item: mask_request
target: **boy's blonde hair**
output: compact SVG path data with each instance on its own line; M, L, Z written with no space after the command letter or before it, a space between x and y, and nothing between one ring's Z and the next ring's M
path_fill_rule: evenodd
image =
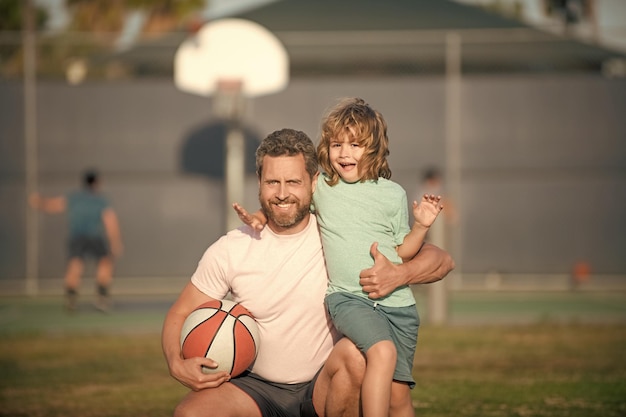
M328 176L327 183L333 187L339 180L339 175L333 168L330 161L329 150L331 141L336 140L344 135L348 135L351 140L364 147L364 152L359 164L359 173L361 177L361 182L368 180L377 180L380 176L387 179L391 178L391 171L386 158L389 154L386 122L380 113L372 108L362 98L343 98L335 107L331 108L323 120L321 128L321 138L317 148L318 159L321 166Z

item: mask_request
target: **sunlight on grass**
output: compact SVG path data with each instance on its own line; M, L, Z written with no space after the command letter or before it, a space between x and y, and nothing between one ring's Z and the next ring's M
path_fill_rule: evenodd
M418 385L412 392L416 414L422 417L464 416L475 417L545 416L554 417L620 417L626 415L626 325L622 324L544 324L518 325L422 327L413 371ZM105 332L91 334L72 331L65 332L0 333L0 417L112 417L141 416L152 417L171 416L174 407L188 390L170 377L161 350L159 332L143 334Z
M626 364L623 359L626 343L626 327L622 325L535 325L531 326L440 328L424 328L420 335L414 372L418 384L413 393L415 407L419 416L544 416L605 417L626 415Z
M3 339L0 349L0 372L3 376L0 385L0 416L131 416L170 416L174 407L187 390L170 377L160 350L159 335L135 336L103 335L87 336L73 335L65 337L57 336L14 336Z

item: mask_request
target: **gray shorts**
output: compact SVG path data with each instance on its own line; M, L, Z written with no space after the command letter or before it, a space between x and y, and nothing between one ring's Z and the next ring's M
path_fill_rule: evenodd
M397 348L397 360L393 380L408 383L411 388L415 387L412 371L420 320L415 305L406 307L389 307L378 305L375 301L347 293L338 292L327 295L325 302L334 325L338 331L350 339L364 353L376 343L385 340L391 340Z
M68 258L77 258L84 259L88 257L91 257L97 260L110 255L110 252L107 241L102 237L82 236L72 236L68 242Z
M312 381L298 384L282 384L276 383L266 380L255 374L247 372L229 381L249 395L257 404L263 417L318 417L312 403L313 389L320 371L315 376Z

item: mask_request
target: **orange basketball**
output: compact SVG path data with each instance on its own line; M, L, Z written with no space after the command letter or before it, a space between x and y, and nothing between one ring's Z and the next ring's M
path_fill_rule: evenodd
M210 373L221 371L229 372L232 377L239 375L251 365L256 357L259 343L259 332L256 321L250 312L241 305L229 300L212 300L197 307L186 319L182 327L180 340L183 358L200 357L210 358L218 363L218 368L203 368L203 372Z

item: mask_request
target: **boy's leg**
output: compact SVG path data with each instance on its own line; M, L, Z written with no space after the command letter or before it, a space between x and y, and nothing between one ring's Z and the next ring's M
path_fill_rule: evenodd
M390 408L391 392L391 385L396 364L397 355L395 346L393 342L388 340L384 340L376 343L367 350L366 355L367 361L366 366L366 370L363 382L362 393L363 415L369 417L387 416Z
M313 404L318 417L356 417L360 415L360 393L363 377L365 373L365 357L351 341L344 336L334 347L328 359L320 372L315 384L313 394Z
M393 381L391 388L391 399L389 411L389 417L414 417L415 414L410 393L410 387L406 382Z

